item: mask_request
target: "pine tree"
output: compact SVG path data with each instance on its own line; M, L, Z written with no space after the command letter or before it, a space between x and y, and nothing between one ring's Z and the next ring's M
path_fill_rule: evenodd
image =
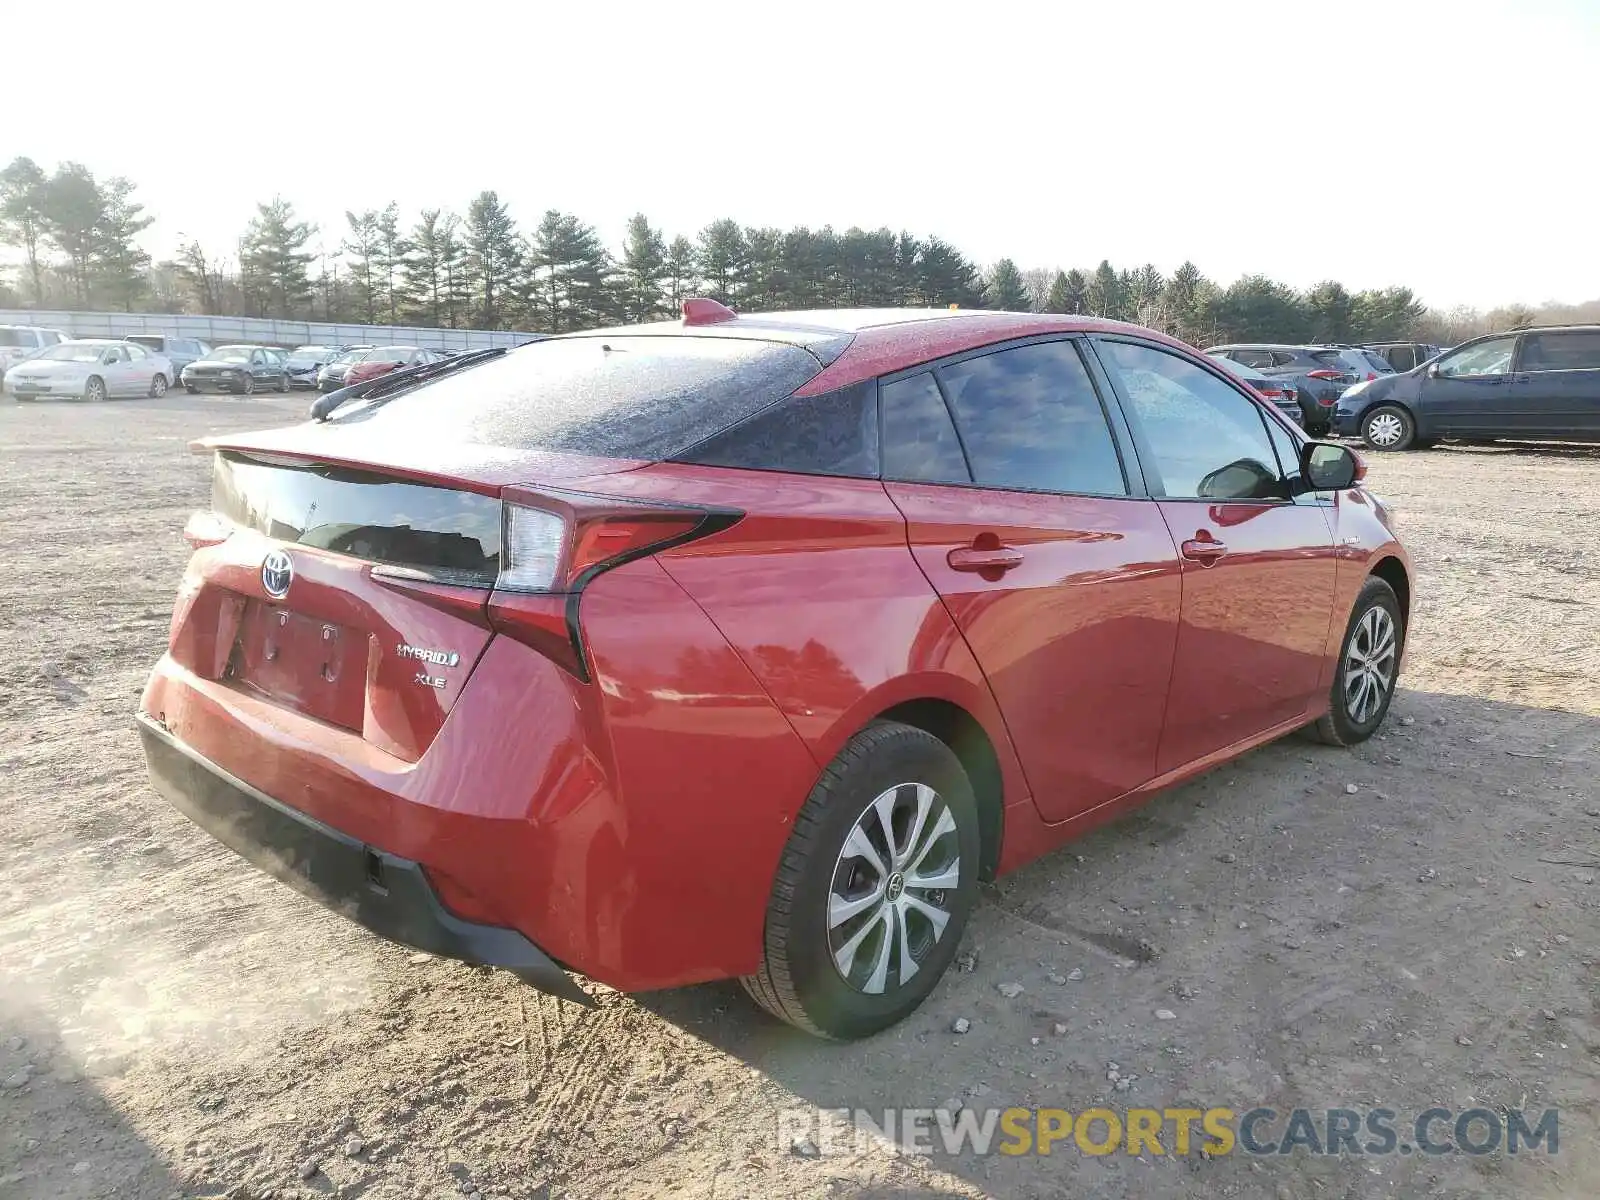
M94 232L92 269L95 286L109 302L131 312L135 302L149 287L150 255L136 244L136 237L153 223L153 218L143 215L143 206L131 200L134 184L124 177L112 177L101 189L100 218Z
M377 243L374 267L379 276L382 291L381 302L387 311L388 323L398 325L400 292L397 286L397 276L403 269L408 249L406 241L400 232L398 204L392 202L377 214L375 225Z
M305 249L315 231L314 226L297 218L292 205L280 196L269 203L257 205L257 215L248 223L241 247L241 257L262 296L267 314L276 317L289 317L308 311L312 294L309 270L314 256Z
M1165 279L1159 270L1152 264L1146 264L1132 273L1126 311L1127 318L1143 326L1165 330L1167 322L1167 316L1164 305Z
M941 238L931 237L924 245L918 266L918 278L915 289L917 303L932 307L942 307L953 304L962 307L982 307L984 303L983 285L976 266Z
M22 250L35 306L42 307L44 303L44 289L40 247L46 235L47 222L46 209L48 177L34 161L25 157L18 157L0 171L0 243L18 247Z
M611 261L593 228L571 215L549 209L532 236L530 293L541 329L552 334L604 324L613 307L609 290Z
M475 320L479 328L492 329L501 328L504 294L510 289L520 269L521 250L514 221L494 191L485 190L472 200L467 213L464 238L467 251L467 268L472 280L472 292L476 307Z
M1109 319L1119 319L1123 308L1123 296L1120 278L1108 261L1102 260L1089 282L1087 290L1088 311L1094 316Z
M1014 261L1004 257L996 263L990 273L985 292L985 307L1012 312L1025 312L1030 310L1029 300L1024 280Z
M1067 314L1072 312L1069 281L1066 272L1058 270L1054 275L1045 299L1043 311L1056 314Z
M734 220L724 218L713 222L700 232L696 249L696 263L698 274L710 297L732 307L741 303L748 283L749 251L744 232Z
M1305 296L1305 306L1308 312L1310 336L1315 340L1327 342L1343 342L1351 340L1353 335L1353 299L1343 285L1332 279L1316 284Z
M663 314L663 301L667 262L667 248L662 232L652 228L644 213L637 213L628 221L619 271L619 284L624 318L631 322L643 322L656 319Z
M1202 293L1207 281L1193 262L1185 261L1174 273L1165 288L1163 302L1169 324L1169 332L1184 340L1196 345L1210 342L1201 329L1201 311Z
M668 247L663 267L664 299L671 315L677 315L684 300L696 294L699 284L694 246L686 237L677 234Z
M435 208L422 210L410 235L405 241L405 252L402 268L402 292L408 314L438 327L444 327L447 295L446 240L446 223L452 219Z
M1075 268L1066 272L1066 312L1077 315L1089 313L1089 283L1082 271Z
M358 213L347 210L345 214L349 231L340 248L351 260L350 271L360 295L367 324L376 324L381 289L379 273L380 237L378 228L379 214L375 209ZM246 265L242 257L241 268Z
M775 228L752 228L745 231L745 240L747 251L747 281L742 303L749 312L771 311L783 307L783 296L788 292L781 231Z

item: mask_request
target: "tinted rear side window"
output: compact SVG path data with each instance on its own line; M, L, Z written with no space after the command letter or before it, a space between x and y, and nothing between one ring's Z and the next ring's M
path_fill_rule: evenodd
M602 456L661 460L697 445L788 396L820 371L820 361L800 347L743 339L672 335L630 336L550 338L517 349L500 358L430 383L373 408L352 404L335 415L335 424L370 420L374 433L527 449L563 450Z
M781 401L675 457L679 461L708 465L839 476L876 478L879 470L876 382L869 381L832 392Z
M880 387L883 440L883 474L888 479L927 482L970 482L971 478L963 451L947 408L931 373L924 372Z
M1089 376L1072 342L1061 341L1030 344L964 360L938 369L977 483L995 487L1071 493L1126 495L1126 484L1106 417Z
M1557 333L1531 333L1524 335L1521 369L1529 371L1600 370L1600 331L1576 331Z

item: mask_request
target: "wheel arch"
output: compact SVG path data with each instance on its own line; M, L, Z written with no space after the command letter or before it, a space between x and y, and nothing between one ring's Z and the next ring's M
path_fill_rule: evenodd
M1409 629L1412 588L1409 574L1404 564L1396 557L1388 555L1375 562L1369 572L1369 576L1379 578L1388 583L1395 593L1400 606L1402 618Z
M900 702L876 715L873 722L898 722L921 730L940 740L955 753L972 784L979 814L981 849L979 878L986 881L993 881L999 861L1004 829L1004 786L999 758L993 743L980 721L963 707L947 699L936 697L924 697Z

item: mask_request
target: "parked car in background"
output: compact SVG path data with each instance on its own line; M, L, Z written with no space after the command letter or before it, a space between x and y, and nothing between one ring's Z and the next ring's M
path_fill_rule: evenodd
M1467 342L1414 369L1350 387L1342 396L1336 411L1337 428L1343 435L1360 436L1371 449L1386 450L1424 449L1438 438L1482 442L1503 438L1600 441L1600 325L1546 327L1487 335Z
M0 325L0 373L26 358L49 346L68 340L60 330L24 325Z
M145 396L158 397L166 394L172 375L171 363L162 355L153 354L140 344L110 339L70 339L46 347L4 372L5 387L19 399L56 398L82 398L93 402L115 397Z
M142 345L152 352L164 355L172 365L173 373L169 381L176 382L184 368L208 354L211 349L209 344L198 339L160 334L140 334L127 334L124 340Z
M258 390L288 391L290 387L286 355L276 348L245 344L220 346L186 368L181 377L185 390L191 393L210 392L250 394Z
M315 389L317 385L318 372L339 353L339 348L319 345L299 346L288 354L286 364L289 373L291 387L303 387Z
M1436 345L1416 342L1382 342L1363 344L1363 348L1374 352L1382 356L1396 372L1408 371L1439 355L1444 348Z
M1303 427L1304 416L1297 389L1292 380L1273 378L1256 369L1219 355L1209 355L1213 360L1250 386L1254 391L1273 404L1278 411L1298 427Z
M1349 385L1379 373L1376 365L1354 349L1320 345L1306 346L1287 344L1233 344L1208 348L1206 354L1224 357L1254 368L1271 377L1293 380L1302 408L1304 429L1313 436L1322 436L1331 429L1333 412L1339 397Z
M342 348L317 372L316 381L317 389L321 392L332 391L344 385L345 375L351 365L374 347L363 345Z
M434 351L412 346L389 346L375 348L367 351L349 365L341 386L350 386L403 368L441 361L445 357Z
M1353 450L1303 438L1229 373L1164 334L1072 316L929 310L737 315L711 300L688 300L683 322L564 335L479 360L463 357L319 424L212 437L215 511L196 514L167 650L152 670L136 716L153 784L180 810L253 863L380 933L425 951L506 968L544 992L588 1003L568 969L625 992L738 977L758 1004L808 1032L846 1040L878 1032L916 1010L955 958L981 886L1177 783L1299 728L1346 747L1378 732L1395 692L1413 587L1408 559Z

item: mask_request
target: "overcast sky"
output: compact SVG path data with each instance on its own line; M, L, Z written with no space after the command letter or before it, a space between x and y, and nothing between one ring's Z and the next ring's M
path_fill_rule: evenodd
M1406 283L1435 307L1600 297L1596 117L1600 112L1600 0L1270 0L1122 0L1118 3L882 2L476 3L145 3L135 6L84 1L8 27L2 159L80 160L98 175L128 175L154 217L147 248L166 256L185 233L216 250L231 246L258 202L281 192L337 247L346 211L399 201L408 223L422 206L464 207L476 190L495 188L526 228L548 207L576 212L614 246L633 211L678 234L728 215L747 225L886 226L945 237L984 265L1009 255L1024 268L1153 262L1167 272L1188 257L1217 280L1259 271L1303 287L1332 276L1355 288Z

